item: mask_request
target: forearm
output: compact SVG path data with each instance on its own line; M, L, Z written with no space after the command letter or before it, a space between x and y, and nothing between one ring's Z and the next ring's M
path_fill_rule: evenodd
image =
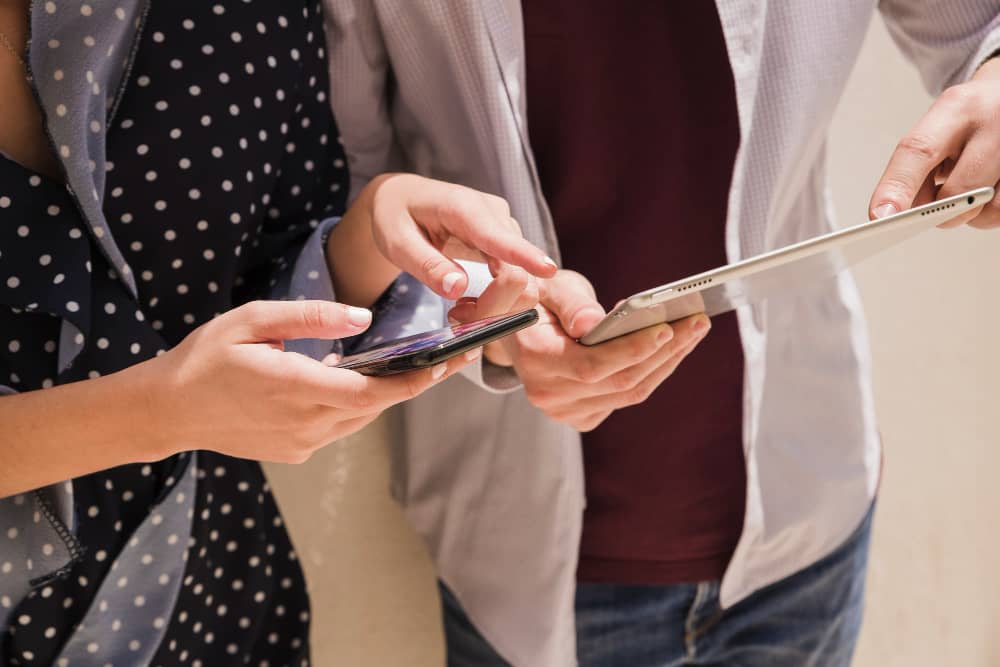
M326 254L337 300L350 305L365 307L370 307L398 276L401 270L386 259L377 248L372 231L371 206L370 200L372 187L368 186L330 233L327 243Z
M134 367L125 371L100 378L47 389L0 397L0 498L43 487L47 485L120 465L163 458L169 454L157 440L150 408L150 393L143 380L144 370Z

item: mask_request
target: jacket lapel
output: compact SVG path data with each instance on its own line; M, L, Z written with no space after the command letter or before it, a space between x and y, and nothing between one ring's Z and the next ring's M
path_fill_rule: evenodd
M525 99L526 91L525 48L523 32L523 19L520 0L497 0L483 5L482 12L504 92L504 98L516 126L526 164L530 173L536 201L538 205L543 238L549 254L559 261L559 247L551 217L539 180L524 116L526 105Z
M95 2L90 4L43 2L33 2L29 68L50 139L63 168L68 189L75 200L92 235L111 265L132 294L136 295L135 279L113 238L103 212L103 201L106 171L109 167L105 157L107 127L115 110L132 64L149 4L148 0L122 0L114 3Z

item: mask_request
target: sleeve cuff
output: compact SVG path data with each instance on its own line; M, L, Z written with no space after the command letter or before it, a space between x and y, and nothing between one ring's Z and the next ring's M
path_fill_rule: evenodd
M1000 56L1000 16L994 22L994 28L990 31L966 66L953 83L960 83L968 81L972 78L981 66L994 57Z
M341 218L330 218L321 222L306 241L290 269L273 287L271 297L275 299L336 301L335 294L326 254L326 241L331 231ZM317 339L300 339L286 342L286 349L320 360L332 352L341 350L341 342Z

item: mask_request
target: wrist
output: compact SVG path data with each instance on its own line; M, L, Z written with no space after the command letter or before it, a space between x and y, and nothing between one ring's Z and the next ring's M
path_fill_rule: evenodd
M172 401L166 400L169 396L166 379L168 372L158 357L146 361L104 378L109 383L108 390L119 400L125 400L124 411L128 421L123 425L125 441L129 443L129 451L125 454L134 462L143 462L163 460L181 451L180 443L182 439L175 426L184 422L183 416L172 414Z
M326 243L326 258L337 300L350 305L365 307L370 307L397 277L401 271L383 256L376 245L374 231L374 194L385 177L378 177L369 183L337 224L331 230Z

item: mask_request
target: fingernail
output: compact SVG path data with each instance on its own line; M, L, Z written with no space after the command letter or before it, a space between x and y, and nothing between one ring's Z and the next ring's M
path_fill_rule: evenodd
M449 326L455 326L460 323L459 322L458 320L450 316L447 319L447 321Z
M464 354L464 358L468 361L474 361L480 357L482 352L482 348L475 348L468 351Z
M668 327L664 329L657 335L656 342L659 346L669 341L674 337L674 333L672 329Z
M544 263L551 266L555 268L558 268L558 266L554 259L548 256L544 256L543 261Z
M885 203L875 208L874 211L876 219L880 219L896 213L899 211L894 204L890 203Z
M699 318L695 323L694 328L695 332L700 333L707 332L710 327L710 321L708 317Z
M431 371L432 377L435 381L439 379L447 372L447 364L443 363L434 366Z
M349 307L347 310L347 319L353 326L362 327L369 325L372 319L372 314L370 310L356 307Z
M463 277L461 273L453 272L445 275L442 281L442 286L445 293L450 295L454 288Z

